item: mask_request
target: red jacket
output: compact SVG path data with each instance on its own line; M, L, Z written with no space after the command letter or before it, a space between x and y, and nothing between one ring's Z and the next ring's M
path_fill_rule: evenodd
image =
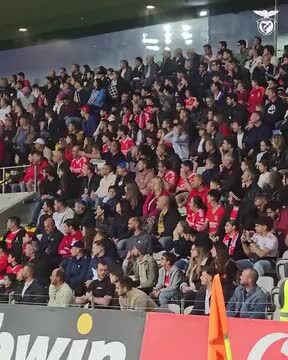
M2 280L3 279L7 269L8 263L8 255L4 254L3 256L0 256L0 280Z
M264 104L265 88L261 86L257 87L259 88L252 88L252 90L251 90L248 102L248 109L250 113L256 111L256 106L262 105Z
M23 269L23 266L21 264L17 264L14 266L13 266L9 264L7 268L6 273L11 274L15 274L17 277L17 275L19 272L19 271Z
M42 181L44 180L43 171L43 170L49 166L47 159L43 158L36 166L37 181L43 182ZM30 180L34 179L34 164L31 164L26 170L25 175L23 179L24 183L26 183Z
M70 234L66 234L63 238L61 242L58 250L58 254L64 257L70 257L70 255L71 245L77 241L82 240L83 240L83 237L81 231L76 231L76 232L74 235Z
M146 197L143 207L143 216L148 217L152 216L156 216L159 212L159 211L157 208L157 202L158 198L156 198L154 193L153 192L149 192ZM160 195L161 196L165 195L169 196L170 195L168 191L164 190Z

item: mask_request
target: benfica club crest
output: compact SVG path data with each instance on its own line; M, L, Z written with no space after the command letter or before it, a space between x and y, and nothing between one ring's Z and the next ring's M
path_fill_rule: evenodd
M276 20L273 17L280 11L276 10L271 11L263 10L261 11L254 11L254 13L262 17L261 19L257 20L257 27L259 32L263 35L269 35L273 33L275 29Z

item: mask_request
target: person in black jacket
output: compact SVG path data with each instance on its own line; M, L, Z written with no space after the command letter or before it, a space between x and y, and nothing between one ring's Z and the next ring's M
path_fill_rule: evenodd
M20 218L16 216L13 216L8 219L7 223L7 227L8 231L4 234L3 239L6 243L7 247L8 250L12 250L18 258L22 258L22 252L23 238L25 237L26 233L25 229L20 226Z
M51 274L51 269L49 265L48 255L45 253L41 253L39 250L39 242L35 240L33 240L25 244L25 257L26 263L31 264L33 264L34 268L34 272L33 273L34 277L40 285L44 286L44 287L49 285L49 278Z
M26 264L22 271L22 275L23 281L16 289L13 297L16 303L24 304L28 305L45 304L47 301L47 292L43 286L38 283L34 275L35 269L32 264Z
M96 223L95 218L93 211L89 209L86 203L82 200L79 200L75 202L74 210L75 212L75 221L82 227L84 226L89 228L91 227L95 227Z
M84 199L86 195L90 196L92 191L96 192L99 186L101 178L102 178L101 175L95 173L95 165L91 163L89 163L83 167L83 172L82 183L82 187L81 192L83 200Z
M17 287L16 274L12 273L8 273L4 275L3 283L1 287L0 288L0 304L3 303L9 303L9 301L12 295L15 291Z
M52 270L59 266L62 257L58 255L58 250L64 235L55 227L55 222L51 216L44 221L44 232L42 237L39 243L39 250L41 254L45 254L48 256L49 268Z
M151 233L158 241L158 242L165 251L170 251L173 247L173 232L176 227L178 222L181 220L181 216L176 205L175 199L165 195L164 196L160 196L157 203L157 207L160 212L155 218L154 222L152 226Z
M164 50L163 53L163 58L162 62L160 66L159 75L163 78L168 77L174 75L176 75L177 67L176 62L171 59L171 52L167 50Z
M61 266L64 269L66 282L75 292L75 296L80 296L84 294L85 288L85 284L84 282L86 278L89 269L90 259L84 256L84 243L81 241L76 241L73 245L71 249L71 257L64 260Z

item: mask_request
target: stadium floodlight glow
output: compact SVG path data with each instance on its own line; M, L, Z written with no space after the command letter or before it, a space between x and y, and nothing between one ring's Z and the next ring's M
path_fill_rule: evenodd
M160 49L160 47L156 45L148 45L147 44L146 49L155 51L159 51Z
M203 10L199 12L199 16L202 17L204 17L208 15L208 11L207 10Z
M164 50L169 51L170 51L170 48L169 47L165 47Z
M21 32L26 32L29 30L26 28L19 28L18 31Z
M155 9L155 6L153 5L148 5L147 4L146 9L151 10Z
M171 38L166 38L165 40L165 44L170 44L172 42Z
M187 45L191 45L193 41L192 39L188 39L186 40L185 41L186 46Z
M151 44L158 44L159 40L158 39L148 38L143 38L142 42L144 43Z
M183 39L188 40L186 39L191 39L192 37L192 33L186 32L182 32L181 35Z
M182 30L185 32L189 31L189 29L190 31L192 27L191 26L187 24L183 24L182 26Z
M169 24L164 24L163 27L164 31L169 32L171 29L171 25Z

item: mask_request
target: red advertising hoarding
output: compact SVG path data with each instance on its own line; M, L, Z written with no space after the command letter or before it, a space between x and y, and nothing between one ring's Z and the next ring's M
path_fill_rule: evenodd
M141 360L161 359L170 360L180 359L199 360L207 360L208 317L149 313L146 318L146 324L144 332L144 338L142 343ZM266 320L234 319L229 318L229 332L233 356L233 360L280 360L288 358L288 322L282 322Z

